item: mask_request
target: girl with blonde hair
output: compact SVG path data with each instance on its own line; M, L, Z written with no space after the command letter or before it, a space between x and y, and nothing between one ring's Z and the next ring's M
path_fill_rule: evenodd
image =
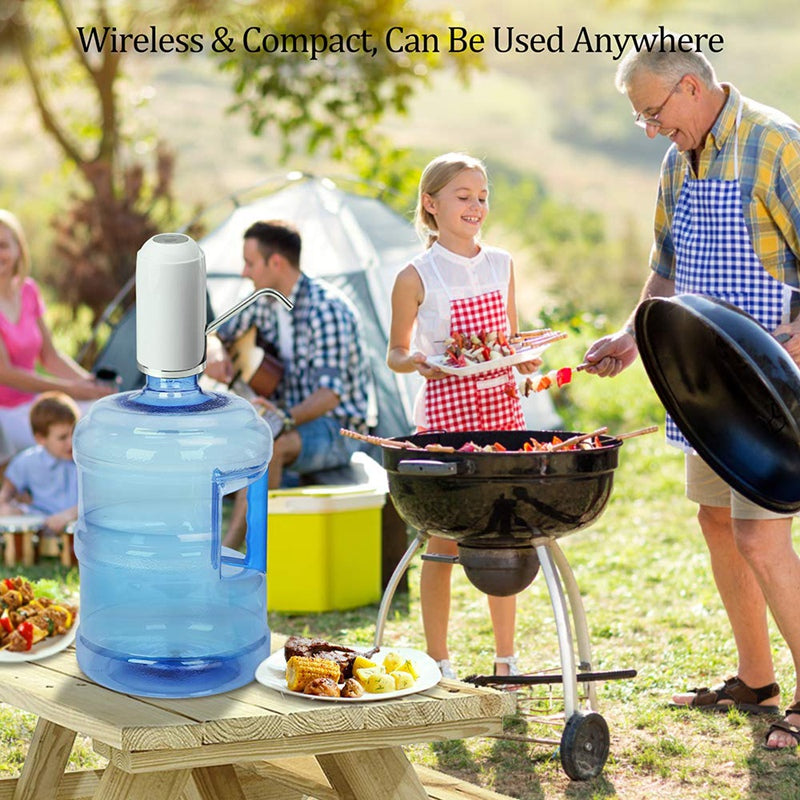
M477 334L481 331L501 331L508 335L517 331L513 263L508 252L481 243L480 232L489 210L488 176L482 161L461 153L447 153L430 161L420 179L416 217L416 228L428 247L397 275L392 295L392 316L387 361L390 368L401 373L417 371L425 380L415 403L414 421L419 431L524 430L525 422L511 367L507 367L468 376L446 374L428 362L428 356L443 354L445 342L453 333ZM445 677L455 677L448 655L447 634L449 621L451 564L424 560L421 571L420 596L428 653L438 662ZM495 674L518 674L514 649L515 597L488 597L496 643ZM431 536L427 548L430 553L454 555L458 551L455 541ZM533 373L541 364L539 358L516 365L521 373Z

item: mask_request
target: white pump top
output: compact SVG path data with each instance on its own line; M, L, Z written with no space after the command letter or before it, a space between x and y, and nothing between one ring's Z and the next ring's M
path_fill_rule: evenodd
M158 377L185 377L199 373L204 369L206 349L206 271L204 254L195 241L182 233L160 233L150 238L138 252L136 271L136 329L137 361L139 369L146 374Z

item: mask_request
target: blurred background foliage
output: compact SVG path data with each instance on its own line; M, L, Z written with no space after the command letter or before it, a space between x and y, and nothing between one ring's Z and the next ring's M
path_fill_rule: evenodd
M773 0L768 13L747 0L588 0L567 6L557 0L437 3L304 0L295 3L217 2L210 0L165 3L97 0L0 0L0 78L4 85L4 112L0 127L6 157L0 165L0 204L18 212L30 235L37 278L65 308L51 310L57 332L69 337L70 350L131 273L136 250L152 231L178 228L220 198L284 167L332 176L355 175L389 190L382 196L410 220L420 170L433 155L462 149L485 159L490 173L492 211L483 236L514 254L521 320L568 328L584 339L620 324L635 302L646 275L657 174L667 143L649 140L631 123L629 103L612 86L617 63L613 53L569 52L581 27L593 33L642 33L662 25L674 31L722 34L724 51L711 57L720 78L734 83L745 93L800 118L800 67L791 20L796 17L796 0ZM493 28L511 26L516 35L561 31L565 53L497 53L491 46L472 56L433 52L389 54L382 46L374 59L349 54L313 62L298 54L281 58L249 54L128 54L116 57L81 54L75 47L75 27L106 24L122 32L201 32L209 43L217 26L226 24L234 36L247 25L292 32L374 30L376 42L391 24L411 32L439 32L444 43L449 24L482 33L490 44Z

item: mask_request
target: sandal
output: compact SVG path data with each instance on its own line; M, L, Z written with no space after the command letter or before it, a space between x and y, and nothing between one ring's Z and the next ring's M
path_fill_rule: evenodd
M770 747L768 743L770 735L776 731L781 731L790 734L797 744L795 746L800 745L800 727L790 723L785 719L771 723L766 733L763 745L764 749L774 751L776 750L789 749L780 747ZM785 710L785 717L787 717L791 714L800 714L800 700Z
M521 674L518 667L516 654L510 656L496 656L494 659L494 667L493 674L497 677L497 666L503 664L508 666L508 676L516 676Z
M760 704L764 701L780 695L780 690L777 683L773 683L757 688L750 687L737 676L725 679L721 685L711 688L705 687L688 690L694 696L689 703L670 703L671 707L678 708L689 708L705 711L721 712L725 713L732 707L742 712L757 715L765 715L780 714L780 709L776 706Z

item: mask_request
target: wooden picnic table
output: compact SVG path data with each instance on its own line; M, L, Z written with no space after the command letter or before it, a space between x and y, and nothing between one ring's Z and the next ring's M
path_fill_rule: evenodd
M0 665L0 700L38 716L38 722L20 777L0 780L0 800L298 800L307 796L323 800L427 800L431 798L500 798L496 794L411 765L402 748L408 744L501 733L503 716L514 712L514 694L448 680L418 694L374 702L338 703L289 696L255 683L224 694L194 699L139 698L105 689L84 676L77 664L73 646L62 652L41 661ZM94 750L109 760L105 770L64 772L77 732L92 737Z

